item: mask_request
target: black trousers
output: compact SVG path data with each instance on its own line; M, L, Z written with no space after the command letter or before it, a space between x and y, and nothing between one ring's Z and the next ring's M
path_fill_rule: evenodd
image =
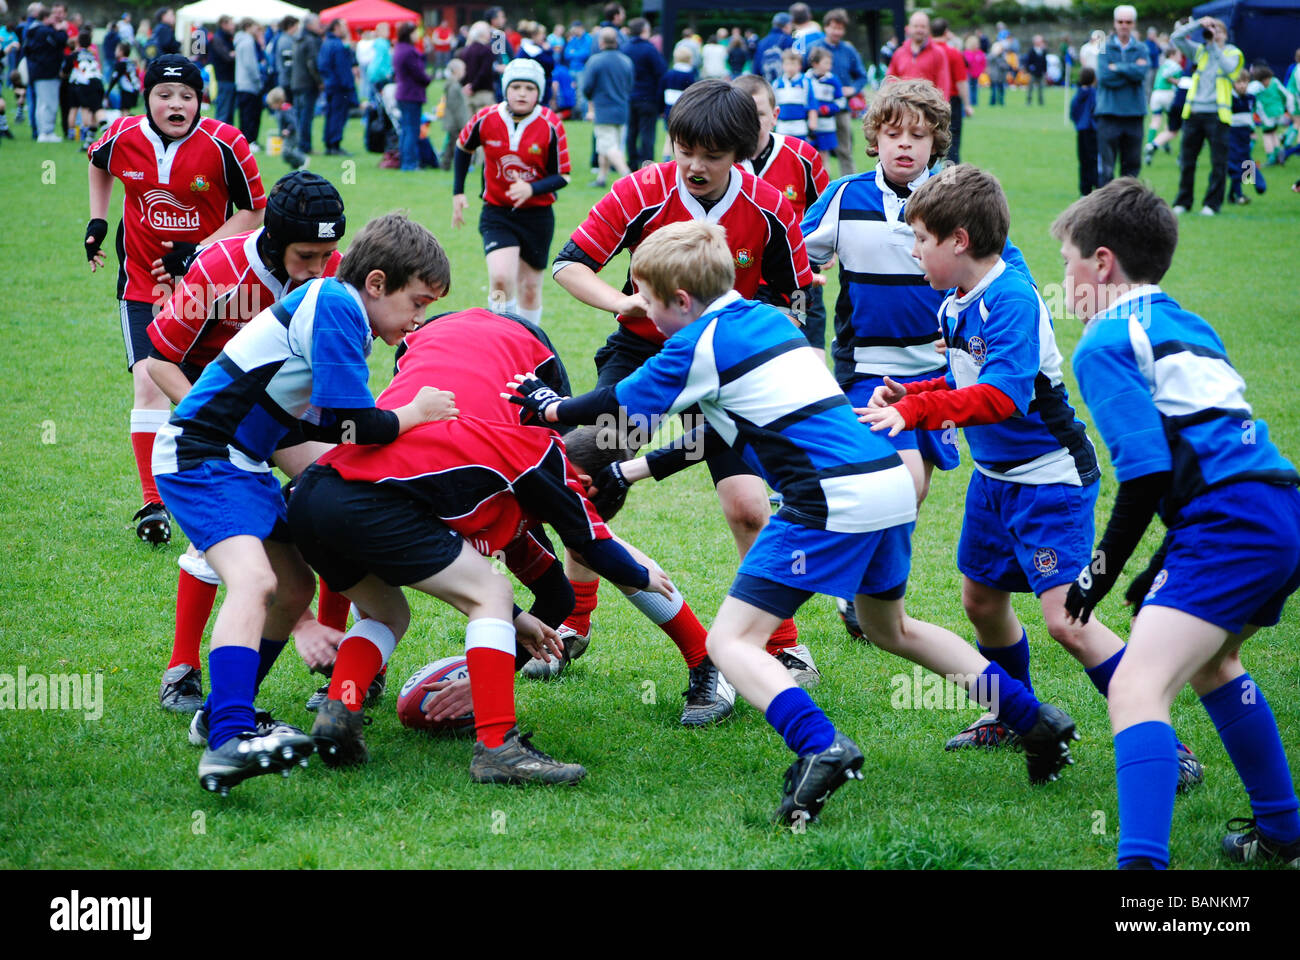
M655 142L660 108L652 103L631 102L629 112L629 121L627 129L626 148L629 169L636 171L644 161L655 161Z
M1093 129L1076 130L1077 138L1077 152L1079 167L1079 184L1080 194L1085 196L1098 187L1099 164L1097 131Z
M263 107L262 97L259 93L237 92L236 99L239 121L239 129L249 143L256 143L260 134L261 118Z
M954 97L949 100L950 106L950 116L951 144L946 157L955 164L960 163L960 149L962 129L964 114L963 103L960 97Z
M1189 210L1193 208L1194 186L1197 159L1204 143L1208 140L1210 145L1210 171L1203 204L1217 213L1225 200L1229 125L1222 122L1216 113L1191 113L1183 121L1181 136L1179 188L1175 204Z
M1142 149L1144 137L1144 117L1121 117L1107 115L1094 117L1100 157L1099 186L1103 186L1114 178L1115 161L1119 160L1121 177L1136 177L1140 174Z

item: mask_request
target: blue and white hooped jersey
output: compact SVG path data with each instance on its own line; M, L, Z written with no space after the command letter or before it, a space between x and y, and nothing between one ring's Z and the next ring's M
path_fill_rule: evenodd
M832 71L819 78L809 70L806 75L810 84L812 109L817 109L823 105L835 108L830 113L842 112L847 110L847 101L842 92L842 86Z
M213 459L228 460L239 469L265 473L276 446L299 419L319 423L324 409L366 409L375 405L368 388L368 358L373 337L361 297L354 287L327 277L309 282L249 321L208 366L156 436L152 462L154 474L177 473Z
M680 412L698 403L712 428L785 498L779 516L808 527L848 533L875 531L911 521L916 517L915 490L909 474L892 445L857 420L846 397L800 331L776 308L744 299L733 290L709 305L699 319L669 338L662 350L616 386L617 399L628 414L644 417Z
M782 76L773 85L777 107L777 116L776 133L807 139L809 134L807 119L809 111L815 109L809 79L801 74L792 79Z
M1000 260L973 289L960 297L950 292L938 311L947 341L948 383L956 389L982 383L994 386L1013 400L1017 414L1000 423L963 428L977 469L991 478L1026 484L1063 483L1078 486L1094 483L1101 477L1094 449L1070 403L1062 375L1062 357L1057 346L1049 311L1025 273Z
M1220 337L1206 321L1182 308L1155 284L1134 289L1089 321L1072 358L1080 389L1108 449L1120 482L1159 472L1172 471L1171 491L1161 511L1165 521L1171 523L1182 507L1204 491L1230 482L1251 481L1300 484L1300 475L1270 441L1266 423L1252 418L1252 408L1244 398L1245 382L1231 365Z

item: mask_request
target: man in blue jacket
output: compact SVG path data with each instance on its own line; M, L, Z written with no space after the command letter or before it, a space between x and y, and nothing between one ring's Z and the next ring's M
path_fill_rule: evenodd
M774 83L782 76L781 56L783 51L793 46L794 41L791 32L791 16L787 13L783 12L775 14L772 20L772 28L769 34L758 41L754 58L754 69L770 83Z
M839 82L845 101L861 91L867 80L867 75L860 56L853 44L844 39L849 22L848 13L842 9L834 9L826 14L823 21L825 37L812 45L825 47L832 53L832 72ZM853 144L853 119L850 111L842 107L835 115L837 143L834 153L839 163L840 177L856 174Z
M35 95L31 110L32 126L38 135L36 139L42 143L62 142L56 128L59 111L60 71L68 35L61 6L50 10L42 6L37 10L41 21L30 25L24 33L23 54L27 60L29 87Z
M326 98L326 109L324 135L327 155L350 156L350 152L343 149L341 145L349 109L357 102L355 84L353 54L343 40L348 34L347 22L340 18L332 21L327 29L327 33L318 55L318 67L323 81Z
M1136 24L1136 9L1130 5L1120 5L1114 11L1115 32L1108 38L1104 49L1099 53L1097 69L1098 83L1097 101L1094 113L1100 158L1099 187L1114 179L1115 160L1119 159L1122 177L1136 177L1140 174L1146 104L1143 95L1145 78L1152 65L1145 44L1134 35Z
M654 160L657 119L662 112L661 82L667 68L663 57L649 40L650 28L647 20L639 17L630 21L628 27L631 39L623 46L623 53L632 61L634 69L634 81L629 103L629 119L627 135L627 158L630 170L638 170L643 163Z

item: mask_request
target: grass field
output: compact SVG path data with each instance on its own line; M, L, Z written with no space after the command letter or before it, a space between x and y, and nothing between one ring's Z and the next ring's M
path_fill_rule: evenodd
M129 518L138 506L138 486L125 434L130 402L111 273L90 275L79 247L87 217L85 158L70 144L37 146L16 126L17 139L0 145L0 301L5 375L0 397L0 674L101 674L104 698L102 718L71 710L4 710L0 720L0 868L328 867L1103 868L1113 865L1118 823L1107 711L1080 668L1049 639L1032 596L1015 602L1032 639L1036 688L1072 713L1082 734L1074 765L1057 784L1030 789L1019 754L943 754L943 740L976 716L972 710L892 710L891 678L911 675L912 665L847 638L827 597L813 598L797 619L825 677L814 697L866 752L865 781L838 792L819 825L800 835L768 825L789 754L759 713L745 705L723 726L689 732L677 724L686 672L674 647L610 588L602 588L592 648L559 683L517 685L520 724L552 755L585 764L590 777L573 790L476 786L468 780L470 740L430 740L398 726L391 689L367 734L374 760L355 772L331 772L317 761L291 778L258 777L223 799L200 790L183 718L157 709L158 682L169 652L179 543L154 552L135 540ZM1269 194L1217 218L1184 217L1179 251L1164 287L1216 325L1283 453L1300 463L1294 356L1287 345L1298 321L1293 268L1300 223L1300 198L1287 191L1296 171L1270 171ZM964 157L997 173L1010 196L1012 235L1041 284L1060 283L1062 266L1047 225L1075 195L1074 133L1062 121L1062 91L1054 90L1045 109L981 107L966 127ZM637 489L616 526L659 560L707 625L725 594L737 561L705 470ZM359 122L348 125L353 162L315 156L312 167L337 183L347 202L350 237L372 216L402 207L438 233L452 257L453 288L433 312L485 304L486 277L476 229L450 230L450 173L381 171L361 148ZM1215 868L1224 820L1248 812L1247 800L1203 711L1188 690L1174 704L1175 727L1206 763L1206 785L1177 804L1172 853L1178 868ZM962 612L954 557L970 462L937 476L917 526L909 612L974 638ZM1300 627L1293 602L1280 626L1250 641L1245 658L1276 712L1294 769L1300 769ZM613 326L610 318L578 304L547 280L544 319L580 391L595 383L590 358ZM413 627L392 660L396 686L418 665L462 650L463 620L424 596L413 596ZM260 703L292 723L310 725L302 704L317 682L289 650L264 686ZM556 248L601 196L581 163L558 205ZM1175 162L1163 154L1144 173L1167 199L1175 193ZM1123 580L1098 613L1125 636ZM378 343L371 363L375 393L388 381L392 351ZM1067 358L1078 339L1079 322L1057 316L1057 337ZM568 128L575 158L584 161L589 127L576 122ZM1117 484L1107 474L1097 514L1103 525ZM267 185L287 170L281 161L259 155ZM1140 569L1159 538L1149 535L1130 572Z

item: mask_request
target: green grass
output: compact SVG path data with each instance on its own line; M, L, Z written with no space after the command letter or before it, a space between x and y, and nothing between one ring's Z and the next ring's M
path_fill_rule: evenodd
M79 248L86 215L85 160L71 145L36 146L21 126L0 148L0 247L4 382L0 418L0 673L103 673L106 708L98 721L67 710L0 712L0 867L430 867L1105 868L1113 863L1118 821L1106 709L1076 664L1048 638L1032 597L1015 604L1032 636L1037 689L1072 712L1083 734L1074 765L1057 784L1031 790L1019 755L943 754L941 746L974 712L890 709L890 679L912 665L846 638L829 598L814 597L797 618L825 676L815 698L866 752L865 781L837 794L820 825L799 836L767 825L789 754L759 714L747 706L719 728L688 732L676 724L686 675L674 647L609 588L602 588L592 648L561 682L517 685L520 722L548 752L588 766L589 779L573 790L491 788L468 782L469 740L430 740L398 726L391 691L367 734L374 761L353 772L331 772L317 762L291 779L256 778L223 800L199 789L184 719L158 710L155 694L170 643L178 545L154 553L135 541L129 521L139 489L125 437L130 398L110 274L90 276ZM1290 336L1298 316L1290 270L1300 213L1287 176L1270 169L1270 193L1217 219L1183 218L1181 247L1164 285L1178 300L1215 323L1251 388L1250 399L1286 455L1300 460ZM1051 91L1046 109L981 107L967 126L963 155L999 174L1011 200L1012 234L1042 285L1061 281L1060 258L1046 227L1075 194L1074 134L1062 124L1062 92ZM737 560L704 470L635 493L618 530L660 560L707 625L726 592ZM354 166L316 156L312 167L338 183L348 205L351 236L371 216L402 207L438 233L453 260L453 289L437 310L484 305L487 279L476 229L450 230L450 174L380 171L349 125ZM1207 763L1207 785L1177 805L1172 856L1179 867L1215 868L1222 821L1247 811L1246 798L1203 711L1187 691L1174 704L1176 727ZM955 474L937 476L918 528L908 604L911 613L973 637L962 613L954 558L969 458ZM1247 645L1247 663L1272 701L1295 769L1300 731L1300 632L1293 603L1282 624ZM580 391L594 385L591 356L611 329L611 319L576 303L548 280L545 321ZM419 664L461 650L464 623L437 603L416 595L412 629L392 659L396 685ZM556 247L600 197L583 166L590 128L576 122L568 127L579 169L558 204ZM310 722L300 704L316 684L291 651L268 680L261 701L292 723ZM1174 161L1163 155L1144 173L1167 199L1174 194ZM375 392L386 383L392 352L379 344L372 361ZM1067 357L1078 339L1079 323L1058 317L1058 340ZM1119 588L1098 612L1124 634ZM260 156L268 183L286 171L281 160ZM1116 485L1107 475L1098 512L1104 523Z

